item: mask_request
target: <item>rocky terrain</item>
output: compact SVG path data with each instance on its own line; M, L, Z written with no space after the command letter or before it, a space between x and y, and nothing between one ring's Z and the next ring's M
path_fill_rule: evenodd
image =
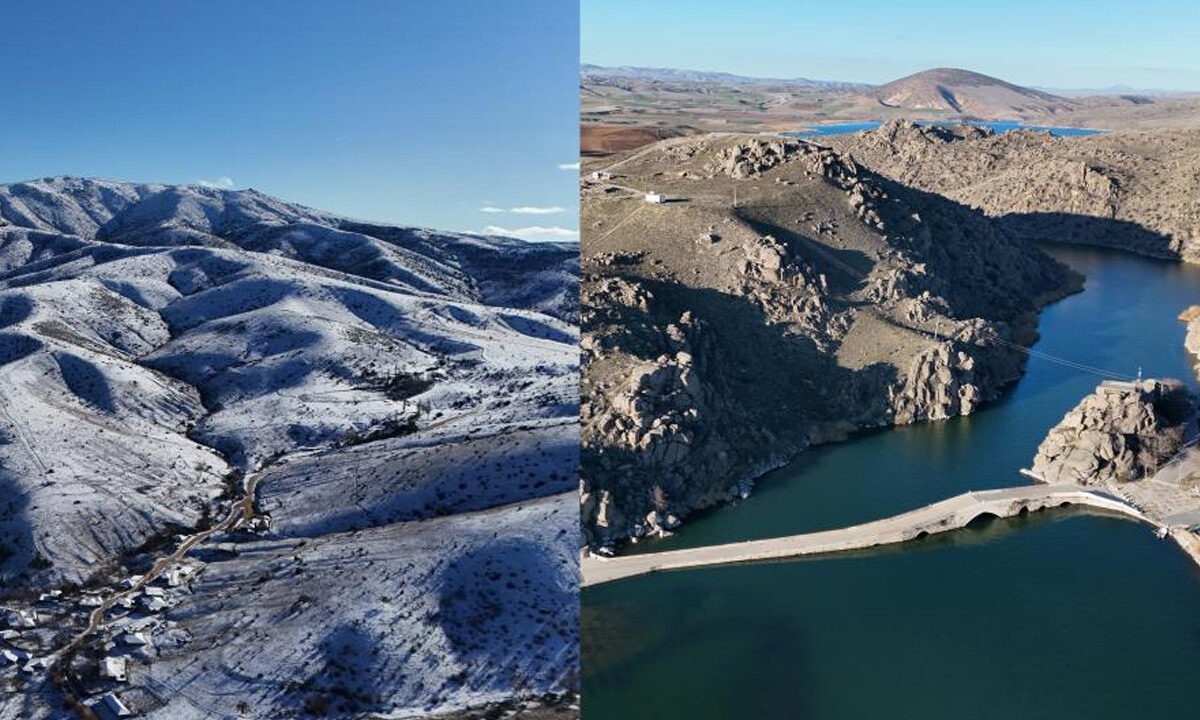
M0 187L0 569L5 631L0 640L0 718L72 718L71 702L102 706L110 695L139 715L167 718L424 715L573 691L577 653L578 291L578 248L355 222L249 191L53 178ZM99 606L104 622L88 634L89 614Z
M604 161L586 163L583 190L583 527L586 542L596 549L630 537L667 532L691 512L748 493L753 479L813 444L839 439L856 430L967 414L998 395L1023 372L1022 344L1031 341L1038 306L1073 289L1079 279L1031 245L1014 238L988 216L936 195L909 188L865 169L849 156L813 143L757 137L709 136L666 140ZM642 193L652 190L665 196L662 203L647 202Z
M1195 305L1185 310L1179 317L1180 321L1186 323L1185 347L1191 355L1197 359L1196 369L1199 376L1200 374L1200 305Z
M859 161L901 183L935 192L999 218L1009 231L1025 239L1107 245L1153 256L1200 262L1200 134L1200 126L1178 131L1109 133L1082 137L1055 137L1043 132L1020 130L997 135L986 129L925 127L903 120L892 120L876 130L829 138L830 144L853 155Z
M1092 395L1086 397L1053 428L1039 447L1031 469L1038 478L1049 483L1072 482L1087 485L1099 485L1140 480L1151 475L1181 448L1187 426L1194 418L1194 405L1190 394L1183 382L1147 380L1140 382L1103 382Z

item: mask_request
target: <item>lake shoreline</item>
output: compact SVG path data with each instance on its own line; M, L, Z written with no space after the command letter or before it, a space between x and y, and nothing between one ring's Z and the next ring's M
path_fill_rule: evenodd
M831 421L814 427L802 447L788 455L769 459L731 484L743 490L741 497L694 509L682 518L677 528L686 528L689 519L703 514L733 509L739 502L752 496L756 485L772 473L800 460L807 452L827 446L852 442L859 438L904 427L944 422L958 417L966 417L983 411L1007 398L1026 375L1029 354L1025 352L1021 365L1020 374L998 387L996 397L981 404L974 412L943 419L919 419L904 423L884 423L858 426L842 421ZM1036 309L1013 322L1014 338L1026 351L1041 339L1038 330L1041 313L1052 305L1084 291L1086 287L1086 277L1072 270L1062 288L1035 297L1032 301ZM598 557L620 557L632 554L645 554L652 551L637 552L636 549L672 536L676 533L667 529L660 536L631 537L616 545L597 551L585 545L582 549L584 555L594 555Z
M949 119L945 120L915 120L915 124L925 127L929 126L951 128L967 126L975 128L986 129L998 134L1016 130L1046 132L1056 136L1086 136L1102 134L1110 131L1094 128L1082 128L1066 126L1027 125L1018 120L990 120ZM878 129L885 121L872 119L861 121L842 121L804 124L800 130L781 133L788 136L806 138L845 134Z

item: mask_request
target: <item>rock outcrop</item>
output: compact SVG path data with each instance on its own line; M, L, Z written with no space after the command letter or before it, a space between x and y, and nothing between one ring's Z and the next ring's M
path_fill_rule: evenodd
M1137 480L1150 475L1181 448L1187 424L1193 417L1193 401L1184 383L1173 380L1147 380L1140 382L1105 381L1069 413L1048 435L1039 447L1031 470L1043 480L1050 483L1069 482L1091 485Z
M1200 375L1200 304L1189 308L1180 315L1180 320L1186 324L1187 328L1187 332L1185 338L1185 347L1192 356L1197 359L1196 368L1198 375Z
M1028 239L1110 246L1152 256L1200 262L1200 185L1200 129L1166 132L1112 133L1082 137L1057 137L1043 131L1019 130L998 134L980 128L920 126L900 119L889 121L876 130L829 138L834 147L849 152L872 169L905 184L938 193L998 218L1011 232Z
M756 478L814 444L838 440L857 430L972 413L1020 377L1037 307L1073 288L1073 275L1039 250L1011 237L980 212L877 176L843 153L804 141L712 136L663 141L620 164L623 186L658 188L679 202L648 206L639 195L585 182L583 192L583 438L582 519L585 542L599 548L632 537L664 534L695 510L747 495Z

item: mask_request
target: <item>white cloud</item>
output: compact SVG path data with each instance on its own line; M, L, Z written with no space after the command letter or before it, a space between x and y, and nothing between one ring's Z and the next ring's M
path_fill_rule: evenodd
M490 203L479 208L479 212L490 213L507 213L533 215L540 215L557 214L565 212L565 208L558 206L519 206L507 208L498 207Z
M579 235L579 231L557 226L533 226L518 228L507 228L496 226L486 226L482 232L487 235L498 235L514 237L529 240L562 239L564 240L577 239Z
M534 214L538 215L549 214L556 214L565 212L564 208L557 206L518 206L510 209L509 212L517 214Z
M573 163L561 163L557 165L558 169L563 170L580 170L580 163L581 162L577 161Z
M203 187L221 189L232 189L236 186L234 182L229 176L223 176L213 180L209 180L201 179L197 181L197 184Z

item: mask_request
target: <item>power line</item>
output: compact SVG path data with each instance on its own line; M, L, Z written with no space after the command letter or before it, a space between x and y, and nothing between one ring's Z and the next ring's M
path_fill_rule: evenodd
M1132 380L1133 376L1077 362L1002 339L993 334L988 339L1007 347L1024 352L1031 356L1059 364L1073 369L1098 375L1104 377L1126 380Z

